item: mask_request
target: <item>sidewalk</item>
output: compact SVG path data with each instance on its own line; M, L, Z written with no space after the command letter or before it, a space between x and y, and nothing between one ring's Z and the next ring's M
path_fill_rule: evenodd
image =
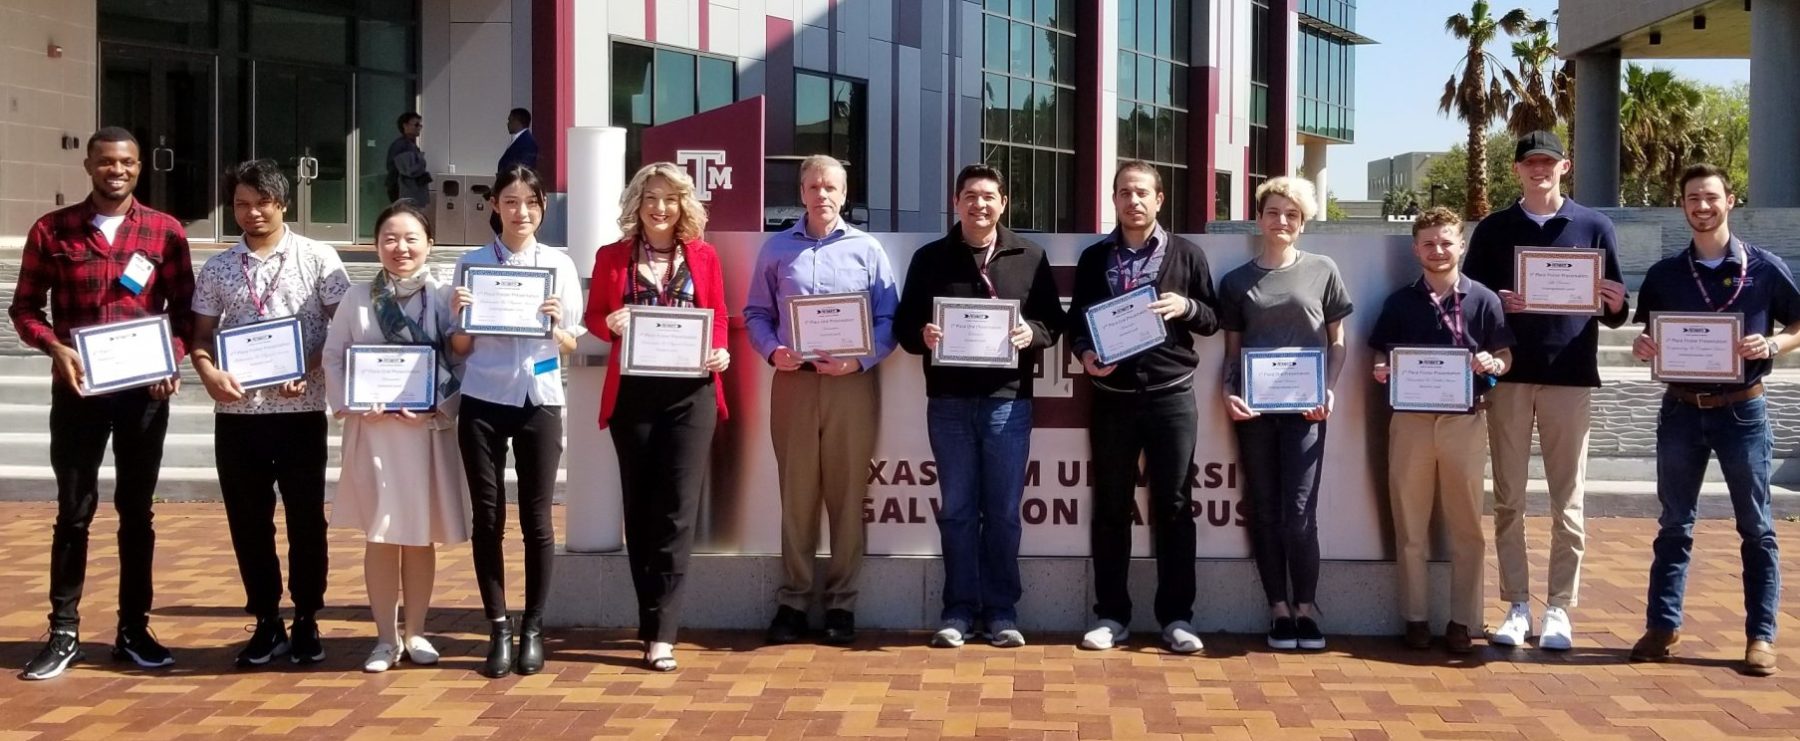
M1010 651L972 645L956 652L925 649L922 634L868 634L851 650L808 645L765 649L755 633L684 632L679 673L660 675L639 668L640 649L628 631L567 631L554 636L545 674L489 682L474 672L486 640L467 545L443 551L430 633L445 657L440 666L362 675L359 663L373 643L362 594L361 544L354 530L333 529L330 605L322 616L328 659L321 667L236 671L231 661L246 633L235 566L219 504L159 504L158 594L153 627L179 660L170 672L143 672L105 658L112 637L117 568L113 516L105 508L95 524L83 639L90 659L55 681L27 684L11 677L43 640L52 503L0 503L0 580L12 597L0 606L0 739L241 737L273 733L303 737L554 738L1162 738L1789 738L1800 732L1800 656L1790 644L1778 677L1755 680L1734 671L1743 647L1736 537L1728 521L1702 522L1690 586L1684 660L1666 665L1629 665L1623 658L1639 632L1652 520L1591 519L1576 651L1564 653L1484 648L1465 660L1399 648L1397 640L1335 639L1330 651L1316 655L1272 654L1253 636L1208 635L1206 656L1176 658L1155 649L1155 636L1135 636L1129 649L1103 653L1077 651L1072 636L1032 635L1032 646ZM1788 630L1800 614L1791 597L1782 604ZM627 585L607 585L607 594L631 601ZM1533 517L1529 532L1544 534L1547 521ZM1783 567L1800 574L1792 546ZM512 593L522 589L515 552Z

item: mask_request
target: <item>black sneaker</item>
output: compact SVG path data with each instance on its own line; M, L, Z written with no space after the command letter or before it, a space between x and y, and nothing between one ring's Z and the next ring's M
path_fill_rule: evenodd
M240 668L262 666L267 664L276 657L286 654L290 647L284 625L279 617L273 618L261 618L255 623L252 635L237 657L236 662Z
M1295 650L1298 646L1298 637L1296 623L1292 617L1283 617L1273 618L1267 637L1267 645L1273 649L1282 650Z
M1300 616L1295 621L1296 642L1299 649L1308 650L1322 650L1326 648L1326 639L1317 623L1311 616Z
M831 609L826 611L825 618L825 643L833 645L850 645L856 640L856 633L854 615L850 610L838 609Z
M297 664L311 664L321 662L325 657L325 652L322 645L319 628L315 618L308 616L297 616L291 626L290 645L290 659Z
M772 645L789 644L799 642L807 631L808 625L807 614L797 609L782 604L778 609L766 633L766 642Z
M47 680L60 675L73 663L84 659L77 635L72 632L53 631L46 645L26 666L19 676L24 680Z
M171 665L176 662L170 652L156 640L146 625L137 626L120 626L112 652L115 661L130 661L143 668L156 668Z

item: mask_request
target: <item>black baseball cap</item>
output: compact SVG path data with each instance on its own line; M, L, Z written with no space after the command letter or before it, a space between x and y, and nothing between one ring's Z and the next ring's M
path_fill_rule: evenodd
M1514 162L1520 162L1533 155L1547 155L1560 159L1566 159L1566 151L1562 142L1558 136L1551 131L1539 130L1530 133L1518 139L1515 145Z

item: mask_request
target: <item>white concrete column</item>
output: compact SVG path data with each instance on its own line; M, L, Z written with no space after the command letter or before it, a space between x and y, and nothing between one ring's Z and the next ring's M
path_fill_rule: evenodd
M572 362L567 374L568 392L565 420L568 445L565 455L566 549L570 552L617 551L623 547L621 490L617 458L610 436L597 427L606 366L589 360L606 353L606 345L590 335L582 338L575 355L584 362ZM618 240L619 200L624 190L626 131L620 127L570 127L567 138L568 154L567 209L568 251L582 277L591 275L598 248Z
M1574 199L1586 205L1596 207L1615 207L1619 205L1620 177L1620 87L1621 59L1618 51L1588 52L1575 58L1576 95L1572 157L1575 183Z
M1328 144L1323 140L1309 137L1302 140L1303 156L1301 170L1302 177L1314 185L1319 199L1317 220L1323 221L1327 219L1326 208L1330 196L1327 167Z
M1795 100L1800 100L1800 2L1765 0L1753 4L1751 22L1750 118L1750 150L1754 156L1749 165L1750 198L1757 207L1800 207L1800 180L1795 174L1800 168L1800 123L1794 115Z

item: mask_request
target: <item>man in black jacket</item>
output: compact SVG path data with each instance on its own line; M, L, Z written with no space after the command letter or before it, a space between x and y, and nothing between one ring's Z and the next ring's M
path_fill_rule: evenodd
M1132 608L1127 584L1132 516L1140 453L1145 458L1158 584L1154 610L1166 645L1177 653L1195 653L1204 647L1190 623L1195 595L1196 532L1189 475L1198 431L1192 383L1198 359L1192 334L1211 336L1218 330L1215 295L1207 260L1197 245L1169 234L1156 220L1165 197L1159 172L1144 161L1126 161L1115 172L1113 195L1118 227L1103 240L1085 249L1078 262L1068 328L1073 348L1095 386L1090 425L1093 494L1091 536L1097 620L1079 644L1086 649L1110 649L1128 639ZM1167 323L1164 342L1110 365L1100 364L1086 318L1087 308L1145 285L1156 285L1157 299L1147 306Z
M1064 317L1047 257L1042 249L999 225L1007 204L1001 172L978 163L963 168L956 179L954 207L960 218L948 235L914 252L893 324L896 341L910 353L926 356L927 430L937 467L942 501L938 516L946 574L941 628L929 641L934 647L957 648L971 635L976 619L984 620L991 645L1009 648L1026 644L1017 624L1016 604L1022 593L1018 562L1021 535L1020 508L1032 431L1032 374L1042 350L1055 345ZM933 306L937 298L1013 301L1019 316L1003 339L996 328L988 347L973 348L966 335L946 339L946 332L968 332L973 325L991 324L977 316L1006 307L963 304L963 316L953 321L940 320ZM1010 364L968 365L996 355L1014 354Z

